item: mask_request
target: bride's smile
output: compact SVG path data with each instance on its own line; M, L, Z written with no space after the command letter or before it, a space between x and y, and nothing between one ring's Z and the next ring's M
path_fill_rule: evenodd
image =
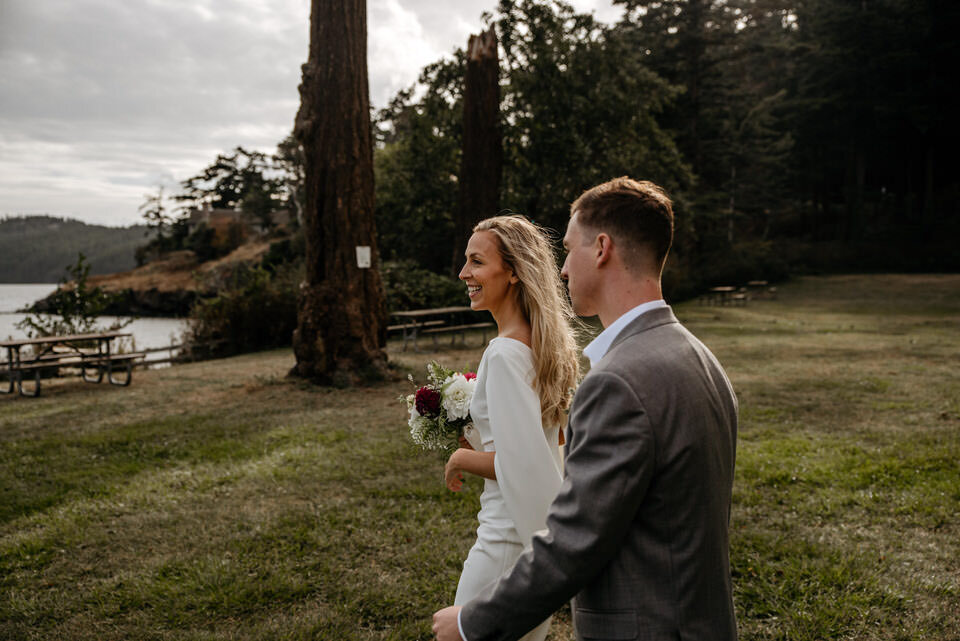
M516 300L515 285L519 280L502 258L497 238L491 231L477 231L470 237L466 250L466 262L459 275L460 280L465 282L472 309L478 311L489 310L497 319L505 304L514 305Z

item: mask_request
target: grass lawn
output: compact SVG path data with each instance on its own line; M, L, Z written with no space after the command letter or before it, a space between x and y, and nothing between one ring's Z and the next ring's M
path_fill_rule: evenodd
M474 479L460 495L442 488L442 457L414 450L408 441L401 396L410 390L405 380L365 389L321 389L284 378L294 358L283 350L137 373L130 388L94 386L72 379L50 382L39 399L0 397L0 639L430 639L430 613L452 600L462 560L473 541L480 482ZM735 596L742 639L960 639L960 276L875 276L804 278L780 287L779 299L736 308L678 305L679 317L712 348L726 367L741 400L741 424L731 529ZM479 362L480 348L404 354L391 346L391 358L423 379L423 363L434 357L455 368ZM551 639L572 639L568 613L560 612Z

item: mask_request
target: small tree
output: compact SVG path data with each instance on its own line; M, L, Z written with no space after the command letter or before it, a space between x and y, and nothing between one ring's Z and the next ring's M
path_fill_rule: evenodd
M238 146L230 155L219 154L214 162L197 175L182 181L182 192L173 198L182 203L181 208L187 210L208 205L218 208L240 210L258 219L265 230L273 226L272 214L285 204L286 187L281 174L288 169L270 155Z
M167 211L164 205L164 189L162 185L158 185L156 194L145 194L145 199L138 209L141 213L146 222L149 229L155 231L157 244L162 247L165 237L166 229L171 225L173 221L171 217L167 215Z
M106 327L100 327L97 322L99 317L103 315L114 300L114 296L97 286L91 287L88 282L90 267L83 252L80 252L76 264L66 267L73 280L61 279L58 288L48 299L52 312L46 314L34 312L16 324L17 328L26 332L29 337L48 336L57 336L115 330L123 328L133 322L134 318L120 319Z

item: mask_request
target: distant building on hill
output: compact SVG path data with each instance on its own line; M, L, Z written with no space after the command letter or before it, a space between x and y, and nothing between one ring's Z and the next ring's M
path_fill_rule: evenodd
M188 218L189 233L193 233L202 224L207 226L222 234L233 224L241 225L245 235L262 234L268 232L261 219L249 213L234 209L214 208L207 205L202 208L196 208L190 211ZM291 218L289 210L282 209L271 212L271 221L274 227L285 227L289 225Z

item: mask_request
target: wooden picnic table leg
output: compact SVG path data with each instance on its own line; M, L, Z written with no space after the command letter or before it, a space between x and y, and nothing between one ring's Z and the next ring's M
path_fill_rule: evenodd
M132 376L133 360L129 358L126 362L126 376L124 380L120 381L115 379L113 375L113 365L111 361L107 362L108 379L111 384L119 386L129 386L132 380Z
M81 361L81 375L84 381L90 383L98 383L102 382L103 376L103 368L98 364L91 364L85 361ZM87 369L92 367L97 373L96 377L87 376Z
M420 325L415 317L412 321L413 328L411 329L412 333L412 337L414 348L414 352L420 353L418 345L418 337Z
M23 372L19 370L17 378L17 384L20 395L27 397L36 397L40 395L41 389L41 369L37 367L34 371L34 388L32 392L27 392L25 387L23 385Z
M101 340L98 339L97 351L93 365L88 364L85 358L81 360L81 377L85 382L98 384L102 382L104 373L104 367L99 359L102 355ZM87 371L90 366L96 369L96 377L88 376Z
M32 393L25 391L23 384L23 370L19 367L21 363L19 352L19 348L17 348L16 353L17 374L16 377L18 391L21 396L30 397L36 397L40 395L41 387L41 368L34 369L34 388Z
M0 389L0 393L11 394L16 391L16 376L14 366L14 347L8 347L7 352L6 375L8 379L8 387L6 390Z

